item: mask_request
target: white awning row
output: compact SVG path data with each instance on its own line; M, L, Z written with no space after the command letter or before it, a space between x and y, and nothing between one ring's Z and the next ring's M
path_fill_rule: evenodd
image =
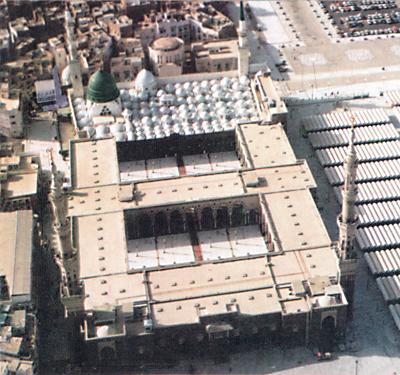
M394 91L389 91L385 92L385 97L388 103L392 106L400 106L400 91L398 90L392 90Z
M400 160L397 159L393 160L389 160L365 163L358 164L356 182L363 182L383 180L395 178L400 177ZM340 185L344 183L344 166L337 166L335 167L331 167L325 168L325 172L328 179L331 185L335 186Z
M400 269L400 248L377 251L364 254L365 258L370 269L373 275L378 276L386 275L395 273L399 273Z
M400 200L393 201L374 203L358 205L356 209L358 214L359 225L363 226L367 226L381 224L389 223L400 222Z
M385 124L383 125L376 125L372 126L355 128L355 144L365 144L399 139L399 135L393 124ZM347 127L346 129L336 129L328 131L314 132L309 134L309 138L313 148L316 149L339 146L345 146L349 144L350 131Z
M356 145L355 148L359 162L361 162L384 160L400 158L400 141L389 141L385 142L372 143ZM335 147L316 150L316 155L321 165L325 167L338 165L342 164L347 153L348 147L344 146L345 147Z
M400 305L398 304L393 304L389 306L389 310L398 329L400 330Z
M358 194L356 203L358 204L379 202L400 199L400 179L396 179L392 180L386 180L370 182L362 183L357 184L358 190ZM341 187L334 187L334 192L340 204L342 201Z
M397 275L393 276L381 277L377 278L377 283L380 290L383 296L385 301L389 303L394 302L398 302L400 298L400 276Z
M365 253L364 256L371 271L374 276L379 276L397 273L400 273L400 248L391 249Z
M370 227L358 228L356 237L358 243L361 250L365 251L369 251L394 248L400 246L400 223L394 224L382 225Z
M355 125L356 126L370 125L390 123L390 120L386 113L383 109L367 109L369 110L340 112L338 111L320 115L307 117L303 121L303 125L306 131L309 132L324 130L335 129L350 127L352 123L352 118L354 115Z

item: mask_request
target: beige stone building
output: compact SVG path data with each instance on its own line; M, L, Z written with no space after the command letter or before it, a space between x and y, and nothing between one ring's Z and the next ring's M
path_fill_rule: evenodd
M225 40L223 41L210 41L193 43L191 47L192 55L195 64L196 72L214 72L236 70L238 67L238 53L237 42L234 40Z
M23 126L22 115L21 104L19 99L12 99L0 98L0 132L3 136L12 137L19 137L23 135Z
M322 337L345 334L347 301L339 282L340 275L337 256L313 199L316 184L306 162L295 157L282 126L278 124L268 126L257 123L239 124L236 130L175 139L159 139L146 146L139 141L116 143L114 138L74 141L71 145L71 195L64 198L66 214L69 219L74 248L63 247L64 261L63 301L68 314L74 314L81 323L83 338L97 360L111 362L127 356L135 361L153 356L160 358L172 358L188 351L199 353L210 348L217 348L254 339L279 340L284 339L305 344L318 344ZM120 148L135 149L139 147L152 157L146 160L137 160ZM130 171L132 182L120 182L122 170Z
M184 43L182 39L175 37L162 37L152 42L149 47L149 57L155 74L161 77L181 75L185 56L184 47Z

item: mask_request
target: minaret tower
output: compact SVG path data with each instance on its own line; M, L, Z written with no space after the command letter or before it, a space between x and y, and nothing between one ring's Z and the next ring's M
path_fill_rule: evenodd
M70 80L72 84L74 96L77 97L83 97L84 93L82 79L82 75L81 68L78 57L74 27L75 29L75 23L73 18L67 9L65 12L65 23L67 35L69 55L70 63L69 61L70 76Z
M51 167L52 167L51 174L50 200L54 217L54 226L56 238L55 239L57 250L64 259L72 256L72 247L70 235L70 227L67 215L66 198L62 191L62 176L57 170L51 154L50 153Z
M243 1L241 0L240 3L240 7L239 28L238 33L239 37L238 46L238 66L239 76L246 75L249 73L249 60L250 54L248 46L247 34L247 30L245 16Z
M338 251L339 263L341 274L340 280L343 288L350 303L352 303L357 263L357 255L353 246L356 235L358 219L355 209L355 205L357 197L356 177L358 161L354 145L355 135L354 118L352 118L352 123L350 135L348 151L344 163L344 174L345 178L342 193L342 209L338 219L339 230Z

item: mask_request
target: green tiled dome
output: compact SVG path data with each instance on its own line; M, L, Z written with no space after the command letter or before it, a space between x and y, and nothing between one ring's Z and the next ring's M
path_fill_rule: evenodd
M113 77L110 73L105 71L99 70L91 76L88 86L87 93L87 99L93 102L100 103L109 102L114 100L119 97L119 90L116 85L115 81Z

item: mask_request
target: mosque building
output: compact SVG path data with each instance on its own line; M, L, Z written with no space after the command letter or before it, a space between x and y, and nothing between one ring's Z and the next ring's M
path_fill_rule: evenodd
M147 69L140 71L134 83L117 86L108 67L114 48L111 40L104 55L102 68L92 76L84 94L74 83L68 95L78 136L71 142L69 187L60 193L60 181L54 169L52 202L57 222L58 241L55 245L62 277L61 292L66 315L75 316L84 342L95 360L111 363L124 359L168 358L191 350L196 354L209 347L217 351L226 344L245 343L252 339L272 342L280 340L331 347L334 339L345 335L348 302L342 287L337 251L333 246L314 201L316 185L306 161L297 159L285 134L284 126L269 115L265 104L272 95L269 79L260 73L250 80L248 51L243 6L241 1L238 71L208 73L164 78L155 76ZM283 106L276 105L274 114L286 111Z

